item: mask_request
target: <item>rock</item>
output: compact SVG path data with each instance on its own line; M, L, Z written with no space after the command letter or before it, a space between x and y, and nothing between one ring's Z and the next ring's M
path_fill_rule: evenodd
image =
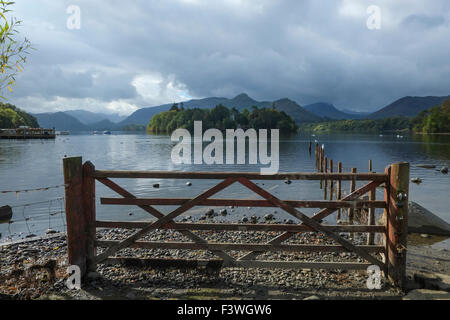
M319 300L321 299L317 296L315 295L311 295L313 296L310 296L306 298L302 299L305 300Z
M412 182L418 184L422 183L422 179L418 177L414 177L416 178L412 178L411 181Z
M250 217L250 218L251 223L257 223L257 222L259 219L259 217L258 217L254 215Z
M416 167L420 168L433 169L437 167L435 165L423 164L419 164L417 165L416 166Z
M444 291L450 292L450 276L442 274L437 273L419 272L413 275L414 282L420 285L424 289Z
M448 174L449 171L447 167L442 167L440 171L440 172L444 174Z
M409 202L408 225L408 231L410 232L422 234L450 236L450 225L445 221L434 214L425 208L414 202Z
M287 179L286 181L285 179L285 184L291 185L290 184L292 183L291 180Z
M9 206L3 206L1 207L0 208L0 222L5 222L9 221L12 217L13 213L12 208Z
M221 211L220 209L220 213L222 216L226 216L227 214L227 210L226 209L222 209Z
M208 209L205 214L206 216L206 217L210 218L214 216L215 213L213 209Z
M424 289L417 289L410 291L404 298L403 296L403 300L450 300L450 293L445 291L439 291Z
M86 276L88 280L93 281L97 280L101 278L101 276L98 272L92 271L90 272L86 275Z
M263 217L266 218L264 219L268 221L273 220L274 216L273 214L267 214Z
M294 222L290 219L286 219L284 220L285 224L294 224Z
M241 222L246 223L248 222L248 218L247 217L243 217L241 220Z
M159 188L160 186L160 184L156 183L157 184L153 184L153 188Z
M131 212L127 215L132 216L134 214Z
M191 182L187 182L186 185L187 186L192 186L192 183Z
M430 235L426 234L421 234L420 236L423 238L430 238Z
M53 234L57 233L57 231L50 228L48 230L47 228L46 234Z

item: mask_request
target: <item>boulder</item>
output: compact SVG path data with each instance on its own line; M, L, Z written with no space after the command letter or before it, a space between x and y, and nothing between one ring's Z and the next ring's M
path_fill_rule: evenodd
M411 201L409 202L408 223L408 231L414 233L426 234L437 235L450 236L450 225L445 221L434 214L425 208L416 203Z
M0 207L0 223L9 221L12 217L13 213L12 208L9 206L4 206Z
M404 298L403 296L403 300L450 300L450 293L445 291L439 291L424 289L417 289L410 291Z

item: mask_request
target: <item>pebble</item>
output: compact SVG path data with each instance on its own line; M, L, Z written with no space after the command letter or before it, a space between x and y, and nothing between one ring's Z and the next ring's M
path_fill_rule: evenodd
M160 186L160 184L156 183L157 184L153 184L153 188L159 188Z
M440 171L442 172L440 173L447 174L448 174L449 170L447 167L442 167Z
M209 209L205 212L205 216L209 218L213 217L215 213L213 209Z
M192 186L192 183L191 182L187 182L186 185L187 186Z
M222 209L221 211L220 209L220 214L223 216L227 216L227 210L226 209Z

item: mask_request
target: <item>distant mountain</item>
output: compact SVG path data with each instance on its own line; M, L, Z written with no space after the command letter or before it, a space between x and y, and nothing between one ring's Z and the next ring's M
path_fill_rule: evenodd
M120 128L120 126L118 124L106 119L89 125L90 129L94 131L104 131L108 130L110 131L115 130L119 130Z
M369 119L378 119L396 117L402 116L407 117L413 117L418 115L422 111L426 110L430 108L438 105L450 98L450 96L438 97L434 96L420 97L412 97L408 96L400 99L377 111L373 113L368 116Z
M363 118L368 116L368 115L372 113L370 112L365 112L355 111L347 109L340 109L340 111L341 111L348 114L352 115L356 115Z
M70 110L68 111L63 111L66 113L76 118L81 122L87 125L89 125L104 120L108 120L115 123L122 121L127 117L125 116L120 116L119 114L115 113L116 114L97 113L85 110Z
M274 104L279 111L284 111L293 118L296 122L315 121L319 121L320 118L304 109L295 102L288 99L283 99L273 102L264 101L260 102L253 99L246 94L243 93L231 99L220 97L213 97L202 99L195 99L183 102L182 101L183 108L193 108L210 109L220 104L221 104L229 108L235 107L239 110L252 107L253 106L270 108ZM118 124L121 127L127 125L134 124L147 125L154 115L164 111L168 111L173 104L160 105L160 106L144 108L137 110L126 119Z
M55 113L45 113L33 114L33 116L37 118L39 125L44 128L53 128L53 126L56 130L71 131L85 131L90 130L89 126L82 123L74 117L64 112L57 112Z
M272 102L272 104L277 110L282 111L289 115L298 123L320 121L324 119L306 110L296 103L296 102L286 98Z
M354 113L347 113L337 109L333 104L326 103L322 102L317 102L319 103L316 103L304 106L305 107L303 108L319 117L325 118L341 120L350 119L356 119L360 118L360 116Z

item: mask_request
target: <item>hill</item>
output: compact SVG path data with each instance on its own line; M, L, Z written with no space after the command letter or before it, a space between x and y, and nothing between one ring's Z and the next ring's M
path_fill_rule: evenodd
M333 104L332 104L320 102L304 106L303 108L308 111L316 115L317 116L324 118L340 120L349 119L356 119L360 118L360 116L354 113L350 114L337 109Z
M125 116L120 116L119 114L115 114L97 113L85 110L69 110L63 112L74 117L84 124L89 125L105 120L112 121L110 122L116 123L122 121L127 117Z
M55 113L44 113L34 114L41 127L49 128L53 128L53 126L56 130L73 131L86 131L90 130L90 127L82 123L74 117L64 112L57 112Z
M0 129L10 129L17 128L21 126L28 126L34 128L38 128L39 126L37 119L33 116L11 104L6 104L0 103Z
M446 100L450 98L450 96L436 97L437 96L417 97L409 97L409 96L400 99L377 111L371 114L366 118L371 119L377 119L397 117L401 116L406 117L415 117L421 112L435 106L442 104Z
M218 105L222 105L231 108L236 107L240 112L245 108L249 109L253 106L270 108L274 104L278 111L284 111L293 118L296 122L315 121L320 121L320 117L313 114L304 109L292 100L287 99L283 99L273 102L264 101L260 102L253 99L246 94L243 93L231 99L220 97L213 97L201 99L195 99L183 102L178 105L182 106L185 109L199 108L200 109L210 109L214 108ZM167 104L158 106L140 109L136 111L123 121L118 124L121 127L132 124L147 125L153 116L162 112L170 110L173 104Z

